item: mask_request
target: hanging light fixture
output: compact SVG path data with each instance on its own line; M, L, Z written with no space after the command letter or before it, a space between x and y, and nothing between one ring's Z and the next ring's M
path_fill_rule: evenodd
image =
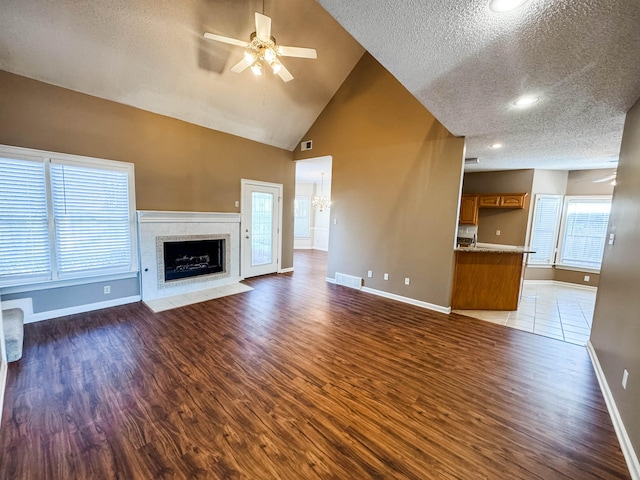
M323 181L325 173L323 172L321 175L321 186L320 195L313 196L312 205L313 207L321 212L330 207L330 199L324 196L323 191Z

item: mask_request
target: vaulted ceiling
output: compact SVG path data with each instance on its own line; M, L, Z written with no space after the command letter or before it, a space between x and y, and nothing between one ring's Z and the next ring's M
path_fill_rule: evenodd
M106 0L99 2L24 0L4 0L0 8L0 69L287 149L294 149L366 49L453 133L467 138L467 157L479 157L481 163L468 169L545 168L574 169L608 167L617 162L625 113L640 95L640 4L637 0L532 0L513 10L499 14L489 9L489 0L417 0L403 3L384 0L214 0ZM317 48L318 60L282 58L295 79L287 84L269 73L256 78L248 70L239 75L229 70L242 57L242 48L203 39L205 31L247 40L254 29L253 11L263 12L273 19L272 31L279 44ZM530 108L518 108L512 103L524 94L539 98ZM488 148L498 142L503 148Z

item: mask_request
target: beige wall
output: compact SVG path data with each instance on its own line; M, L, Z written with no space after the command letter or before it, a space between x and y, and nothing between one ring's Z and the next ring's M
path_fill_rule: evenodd
M240 179L245 178L284 184L283 253L282 268L292 267L293 257L293 205L295 170L291 152L123 105L0 71L0 143L10 145L131 162L135 164L137 209L142 210L203 211L231 212L238 211L233 202L240 199Z
M616 234L615 245L606 247L597 297L591 336L592 342L630 439L634 446L636 455L640 456L640 416L638 408L640 404L640 301L639 289L640 281L640 256L638 252L638 241L640 233L640 99L628 113L624 130L618 172L618 183L614 193L609 228ZM629 371L627 390L623 389L621 383L624 368Z
M594 180L599 180L614 174L617 169L597 169L595 170L582 170L569 172L566 191L566 195L612 195L614 188L610 181L594 183Z
M333 156L331 223L328 276L333 277L337 272L364 277L366 286L442 306L449 306L452 286L452 263L464 146L464 140L453 136L390 74L366 53L304 138L313 140L313 150L306 152L294 151L294 158L298 159L329 155ZM386 271L391 276L387 282L381 278ZM367 278L367 269L375 272L372 279ZM404 277L412 278L409 286L404 285Z
M522 246L526 244L529 212L534 171L530 170L517 170L467 173L464 175L463 192L470 194L505 193L528 193L524 209L491 209L483 208L479 209L478 222L478 242ZM500 236L496 235L496 230L500 230Z

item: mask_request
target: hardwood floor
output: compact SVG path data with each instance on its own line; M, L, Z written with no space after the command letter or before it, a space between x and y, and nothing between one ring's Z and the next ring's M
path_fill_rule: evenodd
M0 479L154 479L158 478L329 479L401 478L406 479L557 479L630 478L585 348L454 314L448 316L326 283L323 252L296 252L295 273L248 280L254 291L155 314L139 303L28 325L23 360L10 366L0 439Z

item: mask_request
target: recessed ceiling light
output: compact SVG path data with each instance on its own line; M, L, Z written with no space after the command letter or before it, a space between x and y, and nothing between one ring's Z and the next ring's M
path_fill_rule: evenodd
M526 95L519 98L515 101L513 103L514 106L520 108L526 108L531 106L537 103L541 99L537 96L530 95Z
M500 143L494 143L490 145L489 144L489 148L496 149L498 149L502 147L502 144Z
M489 8L493 11L499 13L506 12L514 9L519 7L529 0L491 0L489 4Z

